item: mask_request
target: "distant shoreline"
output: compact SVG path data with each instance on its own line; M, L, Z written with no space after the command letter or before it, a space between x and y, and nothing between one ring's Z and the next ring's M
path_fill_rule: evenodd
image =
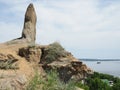
M85 61L120 61L120 59L80 59L78 60Z
M94 71L98 72L112 75L116 77L119 77L120 79L120 68L119 70L120 66L120 60L118 59L109 59L111 60L105 59L106 60L102 59L103 60L99 59L96 60L95 58L94 60L90 59L80 59L80 61L81 61L89 67Z

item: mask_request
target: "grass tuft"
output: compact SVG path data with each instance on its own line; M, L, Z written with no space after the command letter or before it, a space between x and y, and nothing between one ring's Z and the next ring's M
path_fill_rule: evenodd
M14 60L4 60L6 61L1 60L0 63L0 69L6 69L4 70L11 69L19 69L18 65L16 64L18 63L13 63Z
M36 72L36 74L27 87L27 90L75 90L75 86L73 82L71 81L70 81L67 83L65 83L61 81L60 80L58 77L58 73L54 71L51 71L47 72L47 74L46 79L40 78L40 77Z

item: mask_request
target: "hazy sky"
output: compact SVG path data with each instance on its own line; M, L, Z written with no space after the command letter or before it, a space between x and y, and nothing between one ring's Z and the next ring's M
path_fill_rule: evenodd
M36 10L37 16L37 43L42 44L49 44L55 41L56 41L60 42L63 46L65 48L69 51L73 53L73 55L77 57L78 58L119 58L120 60L120 0L0 0L0 41L1 43L21 36L22 28L23 28L24 16L26 9L29 4L29 3L33 3Z

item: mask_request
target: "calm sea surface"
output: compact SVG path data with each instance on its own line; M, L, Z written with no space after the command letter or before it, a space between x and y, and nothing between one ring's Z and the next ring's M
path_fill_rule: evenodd
M113 75L119 77L120 77L120 61L100 61L102 63L98 64L97 63L98 61L83 61L83 63L84 63L93 70L99 72Z

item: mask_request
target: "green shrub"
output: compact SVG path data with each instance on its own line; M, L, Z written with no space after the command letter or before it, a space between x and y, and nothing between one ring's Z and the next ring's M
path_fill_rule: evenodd
M27 86L26 90L40 90L41 87L40 86L42 82L42 80L37 72L31 81L30 81L28 86Z
M115 90L120 90L120 83L117 83L113 85L112 89Z
M77 82L75 85L80 88L83 88L85 90L89 90L89 87L87 85L80 83L82 82Z
M49 45L44 51L45 55L44 56L45 61L48 63L49 63L56 60L61 57L65 57L67 54L67 53L61 45L57 42L54 43Z
M0 61L0 69L18 69L19 68L17 64L18 63L13 63L14 60L6 60L4 61Z
M65 83L61 81L60 80L58 77L58 73L55 71L52 71L48 72L47 78L47 82L46 80L43 87L43 90L74 90L75 88L75 86L73 82L71 81L70 81L67 83Z
M106 74L95 72L94 73L92 76L92 78L97 78L95 77L102 79L114 80L114 76Z
M89 90L112 90L112 88L108 85L106 85L108 84L104 82L99 78L91 78L87 79L87 85L89 86Z

